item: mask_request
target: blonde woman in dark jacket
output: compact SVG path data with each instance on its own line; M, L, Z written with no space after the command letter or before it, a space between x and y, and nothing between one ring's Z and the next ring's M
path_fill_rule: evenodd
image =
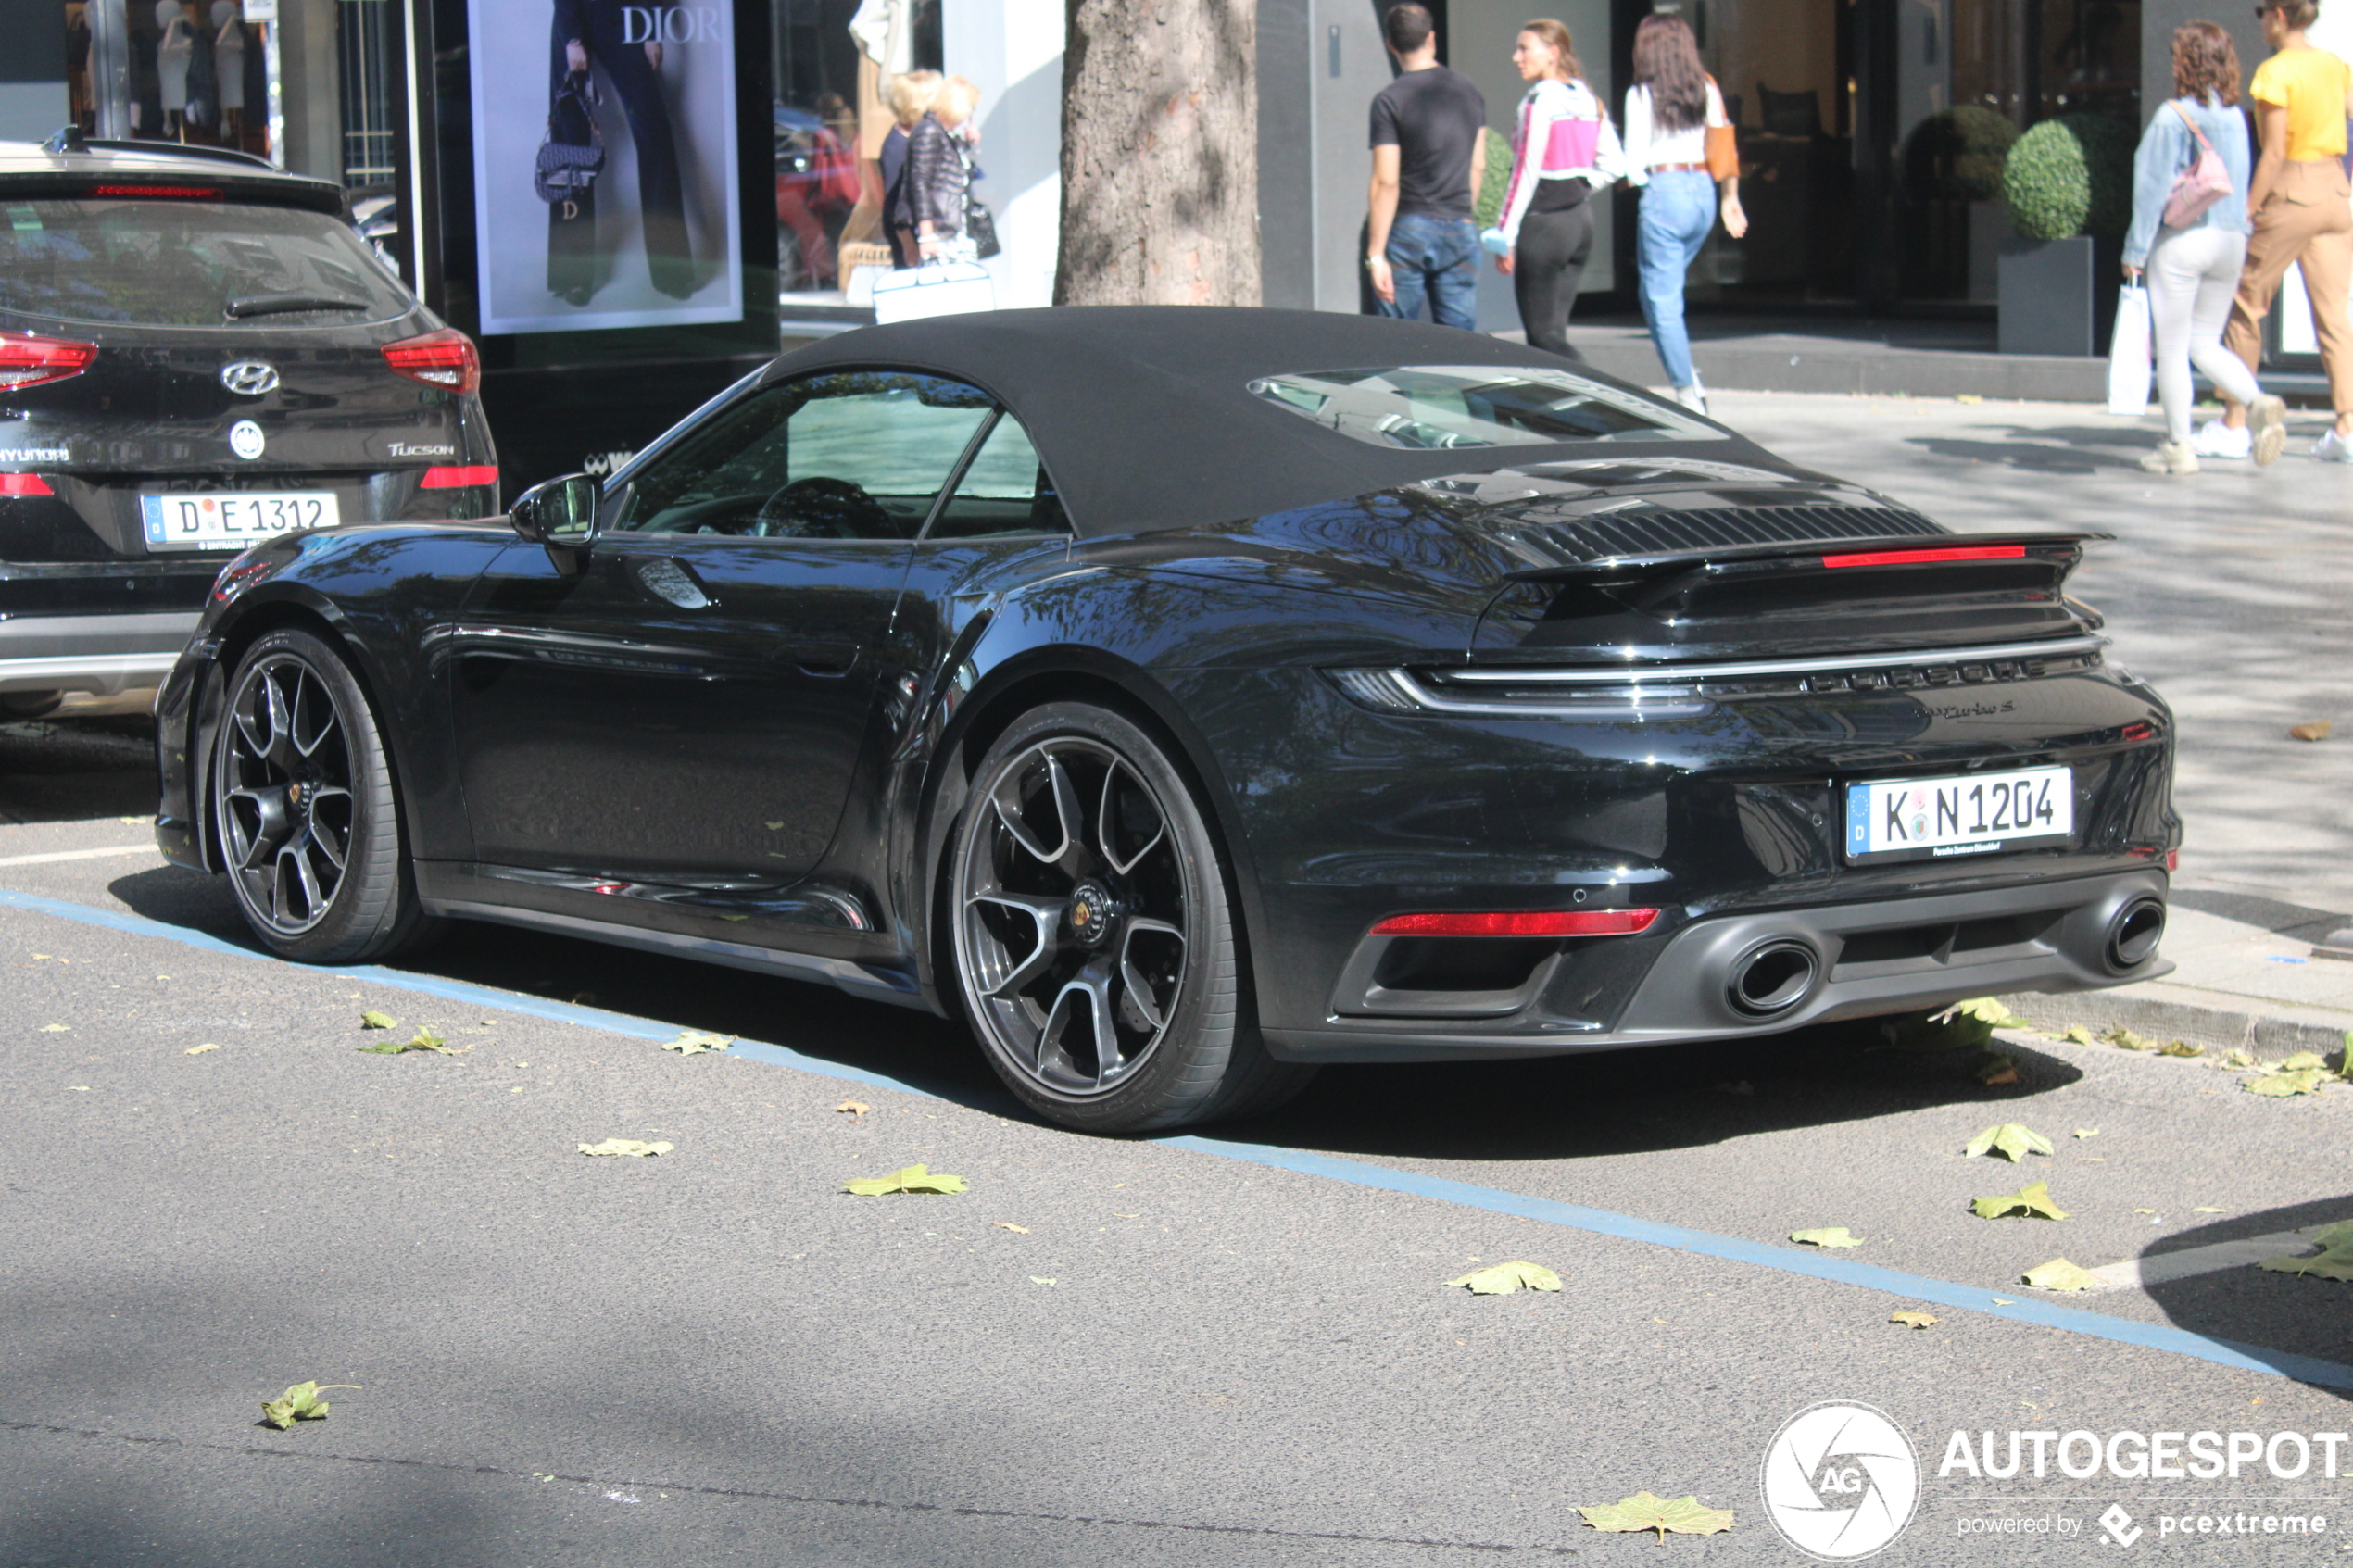
M892 220L914 231L920 259L975 260L975 244L964 234L964 217L972 173L966 151L968 127L979 98L978 89L962 76L950 76L942 82L930 109L909 132L906 169L902 177L900 208Z

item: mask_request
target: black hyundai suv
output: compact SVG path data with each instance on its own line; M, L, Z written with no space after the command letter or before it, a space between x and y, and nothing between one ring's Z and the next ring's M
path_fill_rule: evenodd
M0 143L0 717L37 715L71 692L110 694L158 683L188 639L215 573L232 554L274 533L349 523L487 515L497 508L496 455L477 395L480 368L473 343L430 314L353 226L345 192L333 183L287 175L239 153L84 140L69 131L44 144Z

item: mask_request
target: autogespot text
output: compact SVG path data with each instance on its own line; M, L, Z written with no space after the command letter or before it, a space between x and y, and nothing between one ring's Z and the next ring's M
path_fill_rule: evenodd
M2274 1479L2294 1480L2313 1473L2330 1480L2339 1476L2340 1451L2353 1437L2346 1433L2157 1432L2025 1431L1971 1433L1954 1431L1938 1471L1941 1479L1957 1474L1984 1479L2010 1479L2025 1474L2041 1479L2052 1472L2078 1481L2104 1474L2116 1480L2235 1479L2259 1465Z

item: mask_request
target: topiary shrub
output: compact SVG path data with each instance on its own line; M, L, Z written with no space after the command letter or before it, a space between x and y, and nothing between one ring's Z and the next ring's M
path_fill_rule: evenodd
M2002 195L2005 160L2019 133L2007 116L1987 106L1969 104L1940 111L1924 119L1906 140L1902 155L1906 189L1915 200L1991 201Z
M2132 171L2135 140L2131 125L2108 115L2081 114L2045 121L2029 129L2010 148L2004 167L2003 186L2014 232L2029 239L2056 240L2082 235L2120 236L2131 221Z
M1491 130L1485 141L1485 157L1480 192L1475 209L1475 222L1481 231L1494 227L1499 223L1514 162L1512 144L1509 137Z

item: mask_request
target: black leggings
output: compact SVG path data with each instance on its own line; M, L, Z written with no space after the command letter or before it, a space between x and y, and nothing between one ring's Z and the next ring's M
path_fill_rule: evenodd
M1518 311L1529 345L1578 361L1584 358L1567 341L1567 325L1581 284L1581 276L1592 246L1594 228L1589 202L1550 211L1531 208L1523 218L1515 254L1513 281Z

